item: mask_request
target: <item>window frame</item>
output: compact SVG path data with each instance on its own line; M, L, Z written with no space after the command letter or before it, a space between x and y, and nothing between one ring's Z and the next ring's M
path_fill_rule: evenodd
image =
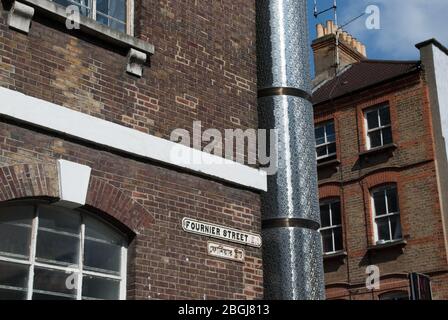
M366 135L366 150L370 150L383 147L388 144L384 144L384 136L383 131L386 129L390 129L392 138L392 144L393 142L392 127L391 110L390 105L387 103L381 105L368 108L363 111L364 122ZM369 128L368 119L367 114L376 110L378 121L379 126L372 129ZM387 125L382 125L380 115L380 110L387 108L389 111L390 123ZM374 147L371 146L371 139L370 134L378 131L380 131L381 145Z
M125 33L130 36L134 36L134 13L135 9L134 0L126 0L126 12L125 16L126 20L124 21L125 25ZM88 5L83 7L89 8L90 14L86 17L91 19L97 23L103 25L116 31L122 32L118 30L110 27L101 23L96 20L97 16L97 0L88 0ZM63 6L55 2L55 0L48 0L53 2L57 5ZM120 21L112 16L107 16L115 20ZM68 1L74 1L70 0ZM72 4L75 5L77 4Z
M334 254L340 252L344 250L344 241L343 228L342 213L342 209L341 202L339 198L330 198L319 202L319 207L326 205L329 205L329 212L330 226L324 227L321 226L319 229L319 232L331 230L332 236L332 247L333 251L325 252L323 246L322 249L324 254L327 255ZM339 203L340 211L340 216L341 224L337 225L334 225L333 222L332 207L334 203ZM336 250L335 245L335 229L341 229L341 239L342 249ZM323 239L321 236L322 246L323 244Z
M371 189L370 194L370 198L372 210L373 223L374 229L374 240L377 245L380 241L384 243L391 243L403 240L403 230L401 222L401 218L399 202L398 188L396 184L387 184ZM380 191L384 193L385 206L386 210L386 214L378 215L377 216L374 197L374 193L380 192ZM388 228L390 240L379 239L378 225L377 220L379 219L387 219L388 223ZM396 195L396 200L397 212L389 212L389 205L386 191L391 189L395 189ZM393 239L392 234L393 236L391 218L391 217L398 216L400 224L400 229L402 235L400 239Z
M120 275L108 274L95 271L84 270L84 265L83 260L84 256L85 232L85 227L84 216L88 215L95 216L83 210L70 210L80 215L81 221L79 236L79 251L77 267L59 265L38 261L36 261L37 238L39 226L39 207L43 205L49 205L48 203L42 202L32 204L28 203L16 202L9 205L13 207L23 205L32 206L34 211L32 220L29 257L22 258L5 255L5 253L0 253L0 262L12 263L20 265L25 265L29 267L28 274L27 293L26 300L31 300L34 292L34 273L35 267L47 269L54 271L63 271L69 275L75 274L77 278L76 297L75 301L84 299L82 295L83 275L92 276L103 279L115 280L120 282L119 291L119 296L118 300L126 300L127 292L127 256L128 246L124 241L121 247ZM105 225L110 226L104 219L95 218ZM62 294L54 296L66 297L72 296L60 293ZM4 286L0 285L0 288L8 289L8 286ZM125 236L117 230L123 237L125 240ZM113 230L117 228L112 226ZM89 300L97 300L95 299L86 299ZM6 207L2 205L0 208ZM46 292L39 292L44 294Z
M318 145L316 140L317 140L315 137L315 149L317 161L318 161L332 157L337 155L336 133L335 121L333 119L315 125L315 130L322 127L324 128L324 138L325 142L321 144ZM327 130L326 129L327 125L331 124L332 123L333 124L335 141L331 142L328 142ZM326 147L326 155L318 157L317 153L317 149L322 147ZM335 152L330 154L329 151L329 146L331 145L334 144L335 146Z

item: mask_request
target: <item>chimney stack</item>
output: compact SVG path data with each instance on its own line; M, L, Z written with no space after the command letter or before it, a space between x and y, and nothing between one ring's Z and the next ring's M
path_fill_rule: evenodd
M315 78L312 84L317 85L326 80L335 77L338 71L346 66L363 60L367 58L367 47L346 31L338 30L339 28L332 20L328 20L325 26L321 24L316 24L316 30L317 38L313 41L312 46L314 54L315 74ZM339 47L339 54L336 53L336 36L338 36ZM339 65L337 59L338 55L339 57Z

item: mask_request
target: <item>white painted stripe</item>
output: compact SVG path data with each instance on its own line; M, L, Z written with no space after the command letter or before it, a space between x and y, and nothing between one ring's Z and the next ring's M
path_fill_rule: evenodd
M178 167L246 187L258 190L267 191L267 176L265 171L260 170L179 144L168 140L157 137L76 111L39 99L31 97L15 91L0 87L0 114L15 119L103 146L106 146L124 152Z

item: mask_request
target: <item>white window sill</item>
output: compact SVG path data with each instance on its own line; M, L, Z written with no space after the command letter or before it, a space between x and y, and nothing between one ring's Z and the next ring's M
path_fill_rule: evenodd
M79 30L70 30L68 31L82 32L109 44L123 49L128 50L128 72L140 76L144 64L148 55L153 55L155 51L154 45L146 42L124 33L115 30L100 24L88 17L80 16ZM65 26L67 19L67 15L66 8L53 2L46 0L20 0L14 2L8 18L10 27L25 33L29 32L31 21L36 12L46 17L57 21L61 23ZM130 68L135 67L136 62L138 64L136 72Z

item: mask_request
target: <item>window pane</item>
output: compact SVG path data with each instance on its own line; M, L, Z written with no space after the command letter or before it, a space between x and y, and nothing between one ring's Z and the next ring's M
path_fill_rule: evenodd
M120 282L116 280L106 279L97 277L89 276L84 276L83 279L82 293L83 299L94 299L115 300L119 299L120 286Z
M322 237L323 251L326 253L335 251L333 249L332 231L330 230L324 230L320 233L322 234Z
M335 225L341 225L341 216L340 203L338 200L337 202L333 202L331 205L332 209L332 224Z
M100 12L101 12L107 15L109 11L109 0L97 0L97 11Z
M328 146L328 154L335 154L336 152L336 144L334 143L329 145Z
M110 271L116 273L120 273L121 263L121 252L123 244L123 237L113 228L91 217L85 217L85 228L86 238L84 246L84 268L93 270L98 269Z
M335 134L334 122L331 122L326 125L326 133L327 137L334 136ZM328 139L329 141L329 138Z
M78 236L59 234L49 231L38 230L38 234L36 250L36 260L41 261L52 262L58 264L68 265L73 264L78 265L78 256L80 241Z
M0 300L9 300L26 299L26 294L28 282L28 278L29 266L6 262L0 262Z
M100 15L102 14L97 13L96 18L97 22L99 22L101 24L108 26L109 24L109 20L106 16Z
M370 148L374 148L382 146L381 139L381 131L379 130L377 131L376 131L369 133L370 143Z
M397 189L395 188L388 188L386 192L387 196L388 206L388 212L391 213L395 213L399 211L397 197Z
M390 127L381 130L383 135L383 145L391 144L393 142L392 133L392 129Z
M88 16L90 14L89 5L89 0L53 0L54 2L59 4L65 7L67 7L71 5L73 5L77 6L80 10L80 14L84 16Z
M75 235L79 235L80 231L81 219L79 214L75 212L61 208L50 206L39 206L38 210L39 218L39 229L45 228Z
M78 264L78 258L80 242L80 232L81 220L80 215L63 209L46 206L41 206L39 209L39 224L37 240L36 257L37 261L50 261L56 263L61 263L66 265L73 264Z
M392 234L392 240L397 240L402 239L402 233L401 228L400 219L399 215L397 215L390 217Z
M390 236L389 227L389 221L387 217L385 218L376 219L378 236L378 240L390 241L391 240Z
M321 127L316 127L315 130L316 145L319 145L325 143L325 130L323 126L319 126Z
M16 206L12 207L5 207L0 209L0 255L9 255L27 257L29 256L30 243L32 226L32 221L34 214L34 207L30 206Z
M321 147L320 147L316 149L317 155L317 157L322 157L327 155L327 147L325 146Z
M368 127L369 130L372 129L379 127L378 114L378 110L374 110L366 113L366 115Z
M110 0L109 3L110 6L109 15L119 20L124 22L126 18L126 0Z
M342 238L342 227L339 227L334 229L334 233L335 247L335 251L340 251L343 249Z
M121 246L113 244L108 244L93 240L89 240L85 239L84 256L84 268L88 270L93 270L110 271L119 274L121 265Z
M37 267L35 267L34 272L34 278L33 299L56 299L65 298L72 299L76 298L76 293L75 282L73 279L74 275L68 272L64 272Z
M26 291L15 290L11 289L3 289L0 285L0 300L26 300L27 298L27 296Z
M110 22L110 27L115 30L122 31L120 32L125 32L126 30L126 25L123 23L111 19Z
M325 204L320 206L321 224L322 227L327 227L331 225L330 222L330 217L329 204Z
M387 213L386 208L385 197L384 190L379 190L381 191L374 192L373 195L375 210L375 212L376 216L380 216L385 214Z
M391 123L390 118L390 114L389 107L384 107L386 108L381 108L379 111L380 116L381 126L385 126L390 124Z

